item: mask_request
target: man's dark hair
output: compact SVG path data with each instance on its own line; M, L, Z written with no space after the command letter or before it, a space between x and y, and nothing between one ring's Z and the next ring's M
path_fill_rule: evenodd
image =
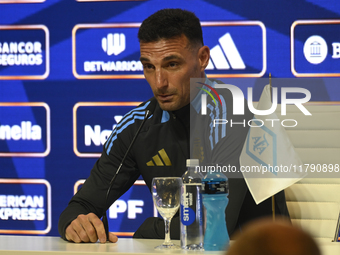
M179 9L162 9L153 14L143 21L141 25L139 30L138 35L139 42L142 42L146 43L151 42L156 42L162 39L169 39L183 36L184 34L189 40L191 46L198 44L204 46L203 42L202 29L199 20L194 13L185 10Z

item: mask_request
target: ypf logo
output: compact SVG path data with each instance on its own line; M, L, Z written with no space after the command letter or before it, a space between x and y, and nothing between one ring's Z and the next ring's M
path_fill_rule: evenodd
M313 35L308 38L305 43L303 49L304 55L307 61L312 64L319 64L323 62L327 56L328 52L328 49L326 41L320 36L316 35Z
M125 36L123 33L113 33L115 34L110 33L106 35L108 36L103 38L102 39L102 49L106 52L108 56L111 56L113 54L117 56L118 55L124 51L126 47L126 43Z

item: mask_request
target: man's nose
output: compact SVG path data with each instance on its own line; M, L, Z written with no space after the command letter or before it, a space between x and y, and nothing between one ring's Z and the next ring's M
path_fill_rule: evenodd
M168 85L167 79L167 75L165 71L161 69L160 69L156 71L156 85L159 89L160 88L164 87Z

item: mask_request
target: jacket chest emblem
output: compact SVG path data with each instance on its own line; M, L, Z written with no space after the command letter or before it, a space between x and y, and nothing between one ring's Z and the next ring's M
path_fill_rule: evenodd
M146 163L147 166L171 166L172 164L169 157L165 151L164 148L160 150L159 150L157 154L154 156L153 156L151 160Z

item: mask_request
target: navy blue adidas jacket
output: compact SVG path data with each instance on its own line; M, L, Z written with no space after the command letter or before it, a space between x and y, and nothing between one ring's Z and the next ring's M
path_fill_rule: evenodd
M239 158L248 130L249 126L236 125L232 128L228 125L220 125L214 128L210 125L212 118L221 119L231 119L235 122L252 119L252 114L248 111L245 116L233 116L232 105L232 96L228 89L218 90L222 100L222 105L215 105L212 99L208 97L207 115L202 117L195 101L179 110L174 112L163 111L154 98L143 103L123 117L103 147L103 153L94 166L89 177L79 191L70 201L68 206L60 216L58 229L61 236L65 239L65 231L68 225L80 214L86 214L93 212L100 218L104 210L105 198L109 184L125 153L132 139L144 118L146 110L152 109L153 113L145 123L113 185L109 198L110 205L129 189L141 174L150 190L152 177L180 177L186 170L186 158L199 158L201 162L213 162L228 166L229 164L239 169ZM250 194L241 173L235 173L231 176L226 173L229 178L229 203L226 210L226 217L227 227L230 235L249 220L266 215L270 215L272 211L271 201L268 200L256 205ZM156 218L150 218L137 230L134 237L141 238L164 238L164 225L163 220ZM288 216L284 193L280 192L276 196L276 213ZM175 216L171 223L171 238L179 239L179 217ZM200 117L190 120L195 114ZM206 80L213 87L213 82Z

